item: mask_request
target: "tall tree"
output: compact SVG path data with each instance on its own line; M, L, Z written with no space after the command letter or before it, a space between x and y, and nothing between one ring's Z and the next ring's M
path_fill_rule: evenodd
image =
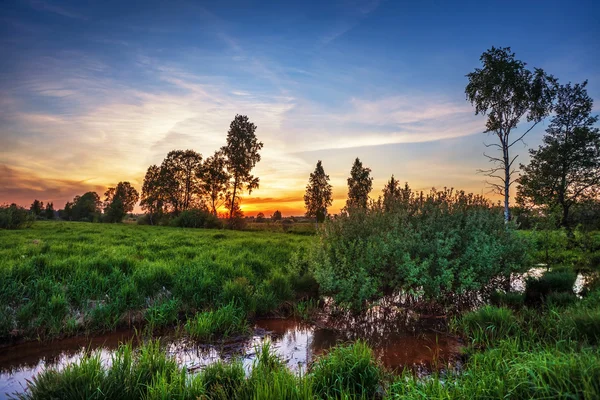
M230 177L226 169L226 160L222 151L216 151L213 156L208 157L204 162L203 167L196 172L200 180L201 191L205 194L208 200L210 209L215 216L217 216L218 209L222 206L225 201L229 185Z
M306 217L315 217L317 222L323 222L327 214L327 207L332 206L332 187L329 183L330 178L324 171L321 160L319 160L313 173L310 174L309 180L304 197L306 212Z
M263 143L258 141L255 132L257 127L254 123L250 122L247 116L243 115L236 115L230 126L227 136L227 142L222 151L226 159L226 164L227 170L231 178L230 191L228 194L228 205L227 207L230 211L230 220L239 209L238 198L240 194L245 188L250 195L253 189L259 188L259 178L252 175L251 171L261 159L259 152L263 147Z
M54 212L53 203L51 202L47 202L44 211L44 217L49 220L55 219L54 218Z
M44 203L36 199L35 199L31 205L30 207L30 211L33 215L38 216L40 216L44 207Z
M192 150L174 150L169 152L161 165L161 172L162 176L161 180L163 193L173 209L173 213L177 215L181 211L189 209L198 206L201 202L200 193L200 183L197 172L202 168L202 155Z
M510 187L514 181L513 177L514 171L513 164L517 156L511 157L510 152L511 147L518 142L551 111L554 94L555 79L545 73L542 69L534 68L533 72L526 68L526 63L516 59L510 48L497 48L493 47L482 54L480 59L484 67L467 74L469 81L465 89L466 97L475 107L475 113L488 115L485 133L492 133L497 136L499 143L486 144L486 147L495 147L502 153L498 156L490 156L484 153L490 162L494 163L494 167L481 171L491 178L500 180L501 184L488 182L494 191L504 197L504 213L506 222L510 219L509 201L510 197ZM528 127L517 133L518 137L511 137L511 133L515 130L523 117L530 123Z
M121 222L127 213L132 211L139 199L139 195L136 189L128 182L119 182L116 187L111 187L105 192L104 211L108 222Z
M389 181L387 182L382 191L383 193L383 203L385 211L390 211L393 207L397 200L400 196L400 184L398 180L392 175Z
M143 183L140 206L147 213L151 226L155 223L156 218L160 216L164 212L165 198L165 194L161 187L163 187L161 169L155 165L151 165L146 172Z
M552 209L558 207L561 212L561 225L569 228L569 215L572 205L594 199L600 194L600 130L593 125L598 121L598 116L592 116L593 100L586 92L587 80L581 84L559 85L554 115L543 139L543 144L537 149L530 149L531 160L527 166L520 164L524 174L519 178L518 198L535 206L540 206Z
M369 195L372 189L372 183L373 179L370 175L371 169L364 166L357 156L351 169L350 176L347 180L348 186L348 197L346 203L346 209L359 208L366 208L367 206Z

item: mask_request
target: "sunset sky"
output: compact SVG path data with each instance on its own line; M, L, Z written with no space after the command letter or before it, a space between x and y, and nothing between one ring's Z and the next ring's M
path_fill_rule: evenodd
M246 114L258 126L257 137L265 144L255 174L261 178L260 189L245 197L241 206L249 215L279 209L286 215L304 214L302 197L309 175L321 159L334 187L333 213L343 206L347 192L346 181L355 156L373 170L375 198L391 174L417 189L448 186L486 194L485 178L475 170L487 167L483 142L494 139L483 134L485 117L477 116L465 97L466 74L478 66L481 53L492 46L511 46L519 59L555 75L562 83L589 80L588 93L596 100L595 113L600 112L600 3L596 1L514 1L482 2L420 1L221 1L197 1L3 1L0 10L0 203L14 202L28 207L34 198L53 202L58 209L76 195L92 189L102 194L109 185L128 180L140 191L147 166L160 163L170 149L193 149L207 156L224 144L229 124L236 114ZM528 146L537 148L548 120L525 138ZM518 144L521 162L526 160L527 147Z

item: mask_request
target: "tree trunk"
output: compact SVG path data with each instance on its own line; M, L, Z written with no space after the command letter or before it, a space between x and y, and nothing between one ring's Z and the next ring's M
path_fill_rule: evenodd
M510 186L510 165L508 148L505 146L503 146L503 154L505 174L504 185L504 215L505 223L508 223L510 219L510 211L509 206L510 192L509 194Z
M238 180L237 175L234 180L234 188L232 196L229 219L231 220L233 215L235 205L235 201L237 186Z

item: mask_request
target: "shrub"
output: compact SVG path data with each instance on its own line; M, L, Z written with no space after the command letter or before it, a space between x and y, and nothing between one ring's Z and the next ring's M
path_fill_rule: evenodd
M570 312L569 317L574 327L577 338L586 340L589 342L594 344L600 342L600 308L588 309L582 308Z
M232 303L229 304L214 311L210 311L196 314L194 318L188 320L185 326L188 333L194 338L198 340L213 340L216 336L227 337L236 334L242 334L247 333L249 328L246 318L246 314L242 309L237 307Z
M0 205L0 229L18 229L30 227L36 217L29 213L26 209L15 204L9 205Z
M575 272L562 270L560 271L551 271L547 272L540 278L529 277L526 281L525 300L527 304L537 304L545 300L548 295L552 293L573 293L573 286L576 280L576 276Z
M219 219L207 210L199 209L191 209L183 211L171 221L172 226L191 228L222 228L222 224Z
M490 297L491 304L500 307L504 306L513 309L519 309L523 306L524 302L524 294L516 292L510 292L494 291Z
M360 341L350 345L334 347L328 354L317 359L311 369L310 376L313 382L313 389L316 394L324 398L336 398L343 394L363 398L373 398L378 390L382 372L376 361L372 351L365 343Z
M505 225L501 211L481 196L448 190L438 191L433 190L427 195L411 193L407 186L402 197L392 202L377 202L365 210L345 213L326 223L319 232L320 238L311 261L314 274L324 294L332 295L339 304L361 309L368 300L375 300L387 294L401 292L412 293L427 300L432 299L442 305L457 306L459 300L474 303L481 292L489 290L492 281L507 280L511 273L520 269L526 253L526 241Z
M458 323L459 329L473 342L479 344L489 344L497 340L506 338L517 330L518 326L516 317L510 309L499 307L489 306L485 306L476 311L470 312L461 317Z
M551 293L546 296L545 300L546 304L550 307L565 307L571 305L577 301L578 297L574 293L564 292L554 292L556 293Z

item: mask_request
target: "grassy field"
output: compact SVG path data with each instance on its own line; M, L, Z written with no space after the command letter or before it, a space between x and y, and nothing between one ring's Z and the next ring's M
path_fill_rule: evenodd
M1 232L0 251L0 340L6 341L13 337L48 338L85 331L113 330L120 325L143 323L155 327L174 324L196 313L231 304L242 310L247 317L275 312L283 303L316 290L314 281L301 270L290 266L292 254L303 252L313 238L309 236L268 232L239 232L224 230L187 229L123 224L101 224L62 222L36 222L31 229Z

